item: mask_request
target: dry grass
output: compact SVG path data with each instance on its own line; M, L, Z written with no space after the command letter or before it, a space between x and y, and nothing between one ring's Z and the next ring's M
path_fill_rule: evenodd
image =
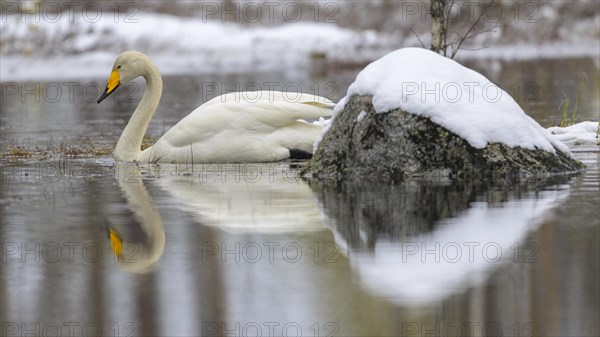
M21 160L25 159L42 160L46 160L54 158L66 158L70 159L93 158L112 156L113 151L116 144L114 141L104 141L91 138L78 138L56 142L51 140L41 144L35 144L13 141L9 141L8 144L3 144L0 148L0 158L11 160ZM153 145L157 141L152 137L146 135L143 139L141 149L145 149Z

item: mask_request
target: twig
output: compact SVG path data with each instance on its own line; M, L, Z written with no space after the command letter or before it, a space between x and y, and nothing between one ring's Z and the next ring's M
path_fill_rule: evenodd
M505 27L503 26L497 25L499 26L494 26L488 29L478 32L466 37L461 37L460 34L456 33L454 34L458 35L458 38L457 38L452 42L451 46L453 47L452 49L454 52L454 44L458 43L461 39L465 40L472 39L481 34L491 32L495 30L493 29L500 28ZM490 46L484 46L486 47L478 48L468 48L462 47L463 50L470 50L470 51L474 50L478 50L487 48Z
M425 46L415 31L411 28L410 30L415 36L418 40L423 48L427 48Z
M497 28L502 28L505 26L497 25L481 31L474 33L473 34L468 36L464 38L464 40L471 39L475 37L484 33L491 32L492 32Z
M461 49L468 51L476 51L486 49L490 47L491 46L487 45L485 46L474 48L468 48L464 47Z
M495 0L491 0L487 5L482 11L476 21L471 26L463 36L458 43L456 50L453 50L453 52L450 58L453 59L456 54L460 48L465 39L480 21L483 16L487 11L487 10Z

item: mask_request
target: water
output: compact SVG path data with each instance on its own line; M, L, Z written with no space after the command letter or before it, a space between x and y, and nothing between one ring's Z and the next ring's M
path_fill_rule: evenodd
M150 165L116 164L109 158L70 158L52 152L61 142L113 146L140 94L136 93L130 103L95 104L91 87L88 100L76 88L72 103L63 96L59 102L4 95L1 120L3 150L19 145L35 152L33 158L1 159L0 218L0 311L2 335L97 335L116 336L186 335L389 336L595 336L600 334L600 262L598 257L600 189L599 153L575 153L588 167L582 175L524 182L510 186L470 184L460 185L426 181L395 185L351 184L328 185L298 178L298 163L247 165ZM216 83L229 89L254 83L297 83L305 90L316 83L324 91L330 81L340 88L333 98L341 96L357 70L348 70L339 74L231 76L173 77L165 78L165 96L148 132L157 137L206 98L194 94ZM599 72L593 61L565 60L563 67L551 62L538 65L518 63L495 65L485 74L502 85L519 80L540 83L540 101L523 107L547 127L561 118L554 106L564 83L572 90L580 71ZM591 77L581 99L581 119L593 119L598 110L598 76ZM109 227L123 239L123 255L116 259L109 237ZM34 147L51 152L42 156ZM533 71L539 66L549 71Z

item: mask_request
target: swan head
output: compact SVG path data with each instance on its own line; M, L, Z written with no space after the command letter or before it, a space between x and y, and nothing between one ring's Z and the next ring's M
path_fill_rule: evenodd
M121 83L126 83L142 75L146 74L148 67L153 65L152 61L145 55L136 51L128 51L119 55L114 62L108 82L105 90L97 102L98 104L118 88Z

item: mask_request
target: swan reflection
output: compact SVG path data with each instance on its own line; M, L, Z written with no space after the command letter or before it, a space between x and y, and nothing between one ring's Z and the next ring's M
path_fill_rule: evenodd
M288 296L286 287L254 288L252 293L238 291L248 286L248 278L276 278L284 284L302 283L299 288L319 283L319 278L310 275L345 275L340 281L353 277L359 280L363 290L369 290L401 304L424 304L443 300L451 295L485 282L489 274L518 254L528 233L536 228L544 214L569 195L569 189L561 184L569 179L546 181L534 186L526 184L501 188L469 184L458 186L433 183L410 183L394 186L354 183L332 185L316 182L308 183L294 176L295 169L287 164L252 164L253 173L248 175L248 165L195 165L184 170L173 165L162 165L148 170L155 178L146 182L158 187L169 208L177 210L177 214L191 218L196 226L204 227L202 236L194 239L195 245L187 252L203 263L208 263L212 272L229 275L220 280L222 289L252 303L260 296L284 299ZM163 221L141 179L139 168L132 174L128 163L128 179L119 184L148 239L140 250L140 262L121 264L128 271L142 271L157 262L163 252L165 239ZM235 316L245 317L246 313L238 312ZM252 268L240 268L240 262Z
M124 195L136 221L139 225L144 237L143 242L124 242L123 238L119 233L118 229L109 224L108 233L113 251L120 266L127 271L134 273L139 273L151 271L164 252L165 240L164 222L160 214L157 210L154 201L146 189L142 180L141 169L139 166L129 163L116 163L116 172L118 185Z
M241 164L195 165L195 176L164 174L155 183L170 194L176 207L195 218L200 223L233 233L253 233L276 234L310 232L327 230L321 210L308 185L296 176L296 172L286 163L275 164Z
M212 228L215 234L225 240L231 238L226 235L259 234L280 239L288 234L295 247L299 239L298 234L304 234L304 239L312 233L321 233L329 237L328 241L333 241L330 230L326 227L323 214L308 185L296 176L289 164L245 164L241 165L194 165L196 174L192 175L176 165L150 166L146 173L154 174L158 179L150 179L146 182L155 185L168 194L169 204L173 205L186 216L192 216L198 224ZM125 240L116 227L111 225L107 232L113 251L122 267L129 272L144 272L151 271L164 252L165 238L164 222L151 196L144 185L142 174L145 166L128 163L116 163L116 170L118 184L141 230L143 239L136 242ZM205 260L208 252L214 251L215 243L206 239L200 243ZM265 245L260 246L268 252L271 245L266 238ZM306 241L306 248L299 247L299 251L306 251L311 244ZM282 247L289 242L283 242Z

